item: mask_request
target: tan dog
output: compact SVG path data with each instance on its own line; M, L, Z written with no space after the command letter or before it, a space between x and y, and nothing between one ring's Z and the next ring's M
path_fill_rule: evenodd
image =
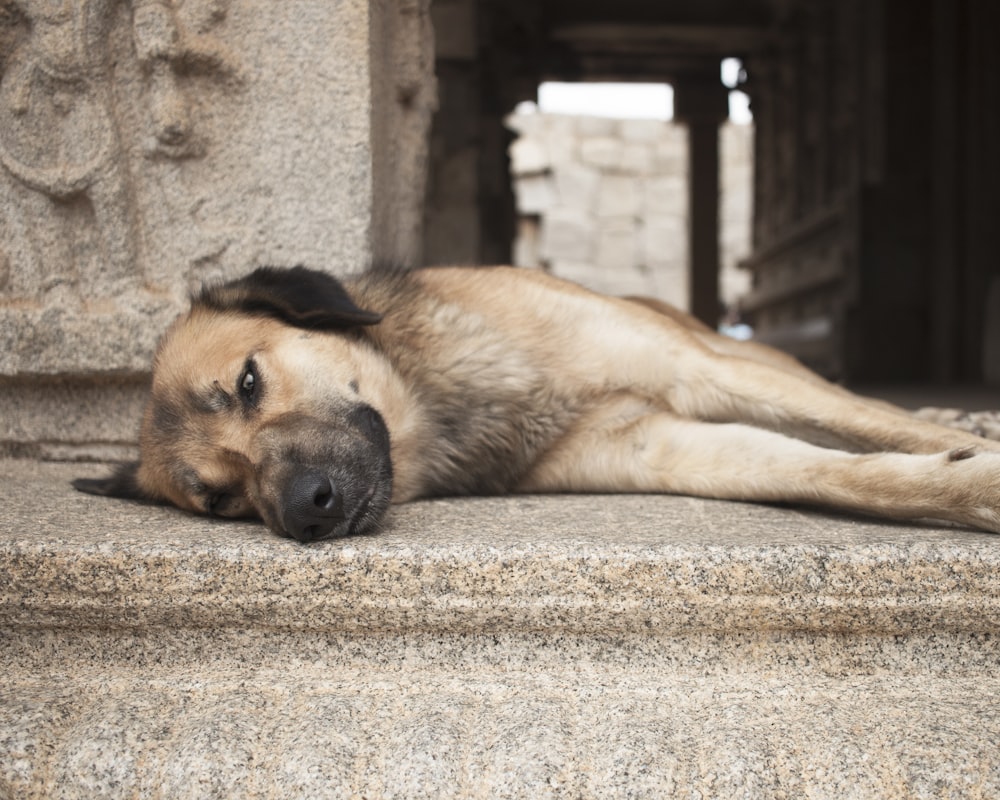
M392 503L428 496L520 492L664 492L734 500L806 503L899 519L936 518L1000 533L1000 444L913 418L897 408L856 397L809 372L792 359L760 345L729 340L661 303L605 297L535 271L501 268L431 268L410 273L375 270L344 282L303 268L259 270L233 283L206 289L166 334L155 360L151 398L142 425L140 463L124 465L108 479L76 481L77 488L92 493L170 502L190 511L226 516L260 516L274 531L304 541L372 530Z

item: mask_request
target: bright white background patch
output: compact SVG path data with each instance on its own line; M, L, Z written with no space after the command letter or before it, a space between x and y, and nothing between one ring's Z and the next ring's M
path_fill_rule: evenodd
M663 83L580 83L547 82L539 86L537 103L528 101L518 105L516 112L521 113L541 112L545 113L604 117L620 119L639 119L672 120L674 113L674 91L670 85ZM748 124L752 122L748 96L737 88L743 81L742 63L739 59L731 58L722 61L720 67L720 82L731 89L729 95L730 119L736 124Z

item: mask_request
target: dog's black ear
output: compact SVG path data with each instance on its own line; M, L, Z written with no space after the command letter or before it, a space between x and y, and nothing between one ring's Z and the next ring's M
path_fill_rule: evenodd
M290 269L284 268L263 267L238 280L217 286L205 288L195 300L195 304L219 310L233 310L273 316L297 327L325 329L334 329L377 324L382 318L380 314L359 308L338 280L328 274L299 266Z
M74 488L82 492L102 496L136 500L143 500L148 499L146 495L140 488L137 479L139 462L129 462L118 465L114 472L106 478L93 479L83 478L73 480L72 484Z

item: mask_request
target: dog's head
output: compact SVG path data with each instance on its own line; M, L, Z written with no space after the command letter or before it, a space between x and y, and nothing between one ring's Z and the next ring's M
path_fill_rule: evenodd
M106 479L75 481L76 488L93 494L172 503L190 511L226 517L261 517L274 531L303 541L364 532L376 525L389 505L392 486L389 433L382 416L372 402L382 391L387 369L361 328L380 322L380 315L357 307L338 280L300 267L292 269L263 268L238 281L204 289L162 338L154 363L151 396L145 411L140 438L140 461L124 465Z

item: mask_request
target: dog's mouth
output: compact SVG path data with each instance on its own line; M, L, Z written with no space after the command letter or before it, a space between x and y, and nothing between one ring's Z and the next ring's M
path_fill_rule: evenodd
M344 522L339 525L328 535L320 538L325 539L338 538L345 536L365 535L377 530L388 509L390 490L373 484L366 490L353 510Z
M354 535L366 533L378 525L383 513L369 514L375 497L376 491L375 487L370 487L362 498L356 509L347 522L347 530L346 535Z

